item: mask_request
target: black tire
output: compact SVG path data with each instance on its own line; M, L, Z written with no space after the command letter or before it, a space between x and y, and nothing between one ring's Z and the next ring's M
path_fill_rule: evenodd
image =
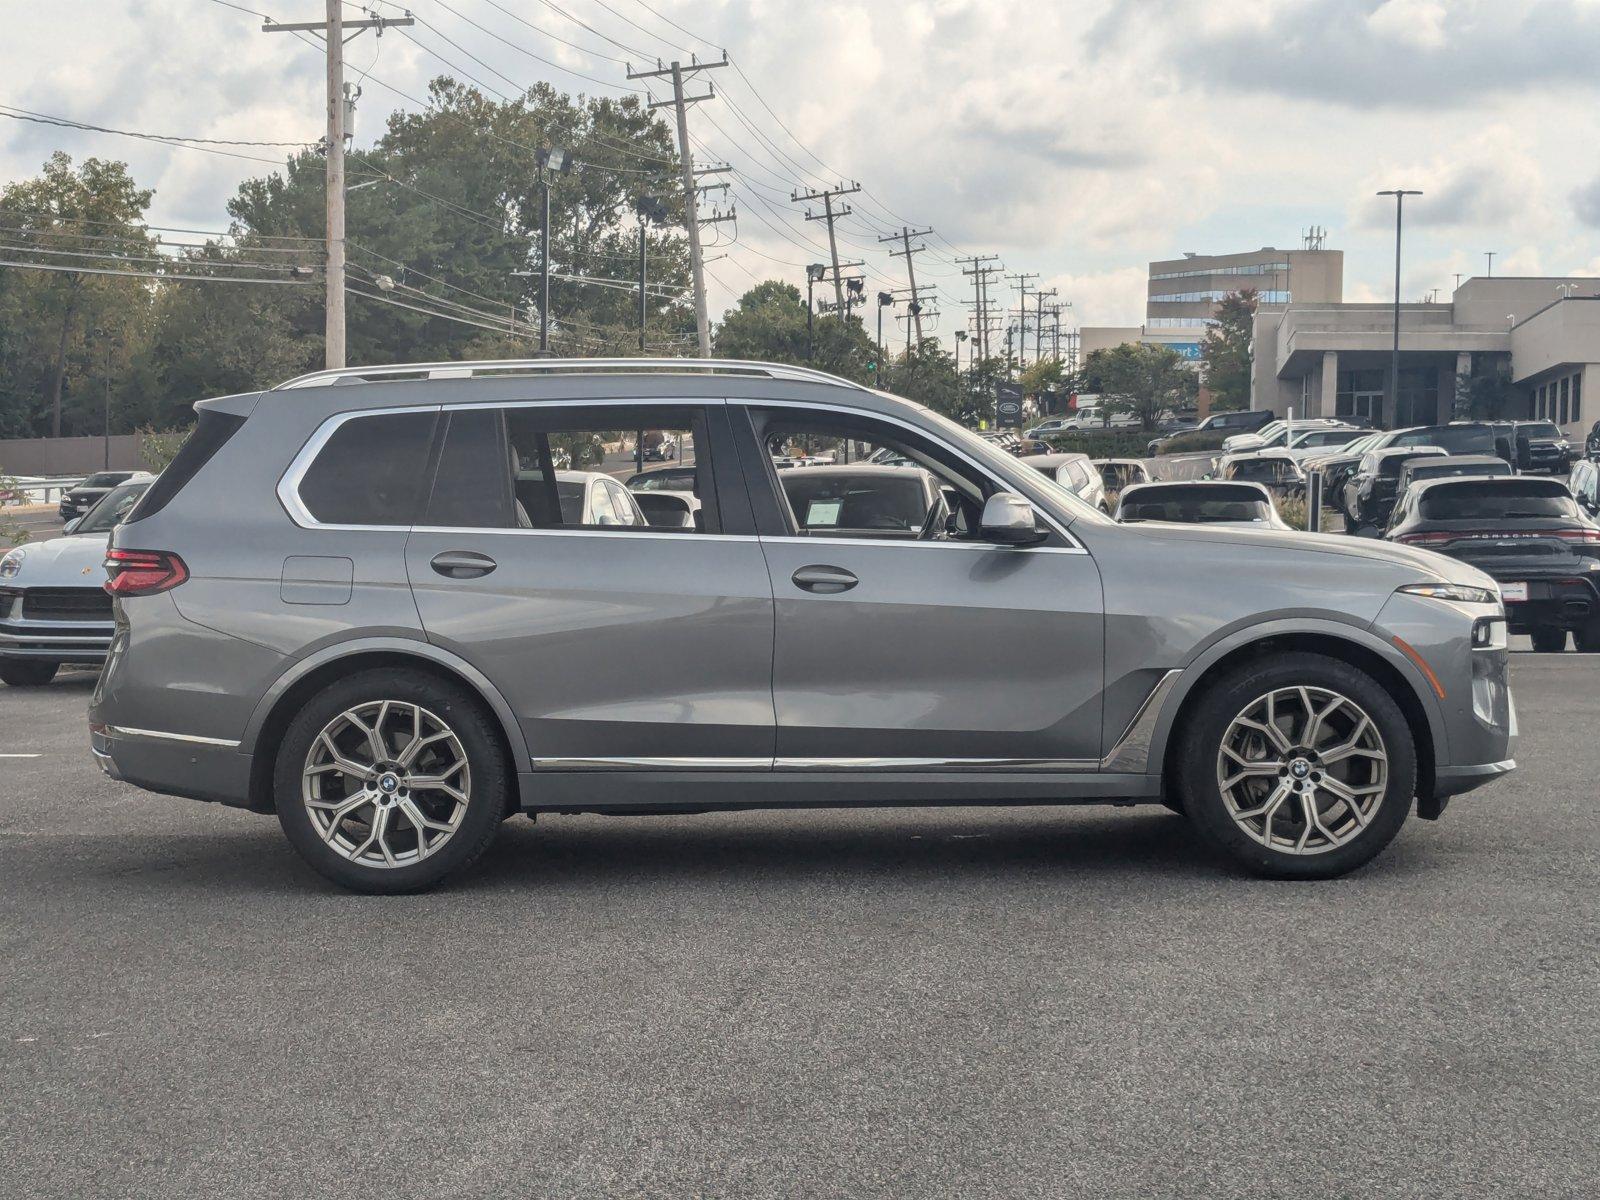
M1185 814L1207 842L1246 870L1263 877L1291 880L1327 879L1341 876L1369 862L1393 840L1409 813L1416 790L1417 770L1414 738L1404 715L1387 690L1364 671L1338 660L1314 653L1291 653L1247 663L1220 678L1194 701L1194 718L1188 722L1178 746L1177 777ZM1224 801L1217 773L1224 738L1232 724L1259 699L1281 688L1320 688L1347 698L1371 719L1388 757L1388 774L1382 796L1357 832L1346 841L1318 853L1296 854L1269 846L1245 832Z
M1567 644L1567 630L1554 626L1543 625L1533 627L1530 632L1533 649L1537 652L1548 653L1557 653L1565 651Z
M424 672L393 668L364 671L328 686L305 704L287 730L278 749L274 774L274 792L279 822L293 847L321 875L351 890L375 894L402 894L425 890L477 860L492 842L510 806L516 777L507 761L493 718L477 698L460 687ZM417 706L438 719L456 737L465 755L470 780L464 812L455 830L419 861L397 866L367 866L336 852L319 833L302 797L302 774L315 741L339 715L363 705L386 700Z
M1600 621L1592 620L1582 628L1574 631L1574 637L1575 647L1578 651L1586 653L1600 653Z
M0 659L0 681L14 687L42 686L51 682L57 673L60 664L56 662L30 659Z

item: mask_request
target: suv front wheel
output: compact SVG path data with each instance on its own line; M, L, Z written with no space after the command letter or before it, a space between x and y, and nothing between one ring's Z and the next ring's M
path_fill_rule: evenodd
M427 674L377 668L330 685L307 703L286 731L277 755L274 789L278 817L288 839L312 867L338 884L367 893L402 893L423 890L476 860L490 844L505 814L513 779L490 717L475 698L461 688Z
M1202 696L1179 749L1178 775L1185 812L1206 840L1255 874L1282 879L1320 879L1340 876L1370 861L1395 837L1409 812L1416 788L1416 754L1412 731L1394 699L1371 676L1341 661L1310 653L1293 653L1247 664L1221 678Z

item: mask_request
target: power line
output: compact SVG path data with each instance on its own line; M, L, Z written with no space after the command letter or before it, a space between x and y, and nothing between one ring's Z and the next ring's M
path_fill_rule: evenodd
M124 271L93 267L36 263L0 260L0 267L5 267L56 272L144 278L170 282L222 282L308 286L314 284L315 280L268 278Z

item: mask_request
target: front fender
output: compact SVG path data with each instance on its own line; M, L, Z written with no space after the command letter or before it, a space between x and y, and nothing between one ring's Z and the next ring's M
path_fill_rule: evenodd
M1404 679L1427 721L1434 745L1436 761L1449 761L1447 728L1437 696L1418 667L1398 647L1365 628L1330 618L1295 616L1224 631L1197 647L1181 668L1182 672L1163 703L1153 731L1146 771L1154 774L1162 768L1176 721L1190 696L1204 682L1210 670L1233 653L1273 637L1315 638L1352 645L1378 656Z

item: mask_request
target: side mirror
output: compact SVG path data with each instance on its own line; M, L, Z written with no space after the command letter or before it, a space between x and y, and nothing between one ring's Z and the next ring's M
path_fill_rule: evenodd
M1047 535L1038 528L1034 508L1026 498L1016 493L998 492L988 497L983 508L980 523L980 536L986 541L1007 545L1028 545L1043 540Z
M63 535L71 535L81 523L82 518L80 517L68 521L63 526Z

